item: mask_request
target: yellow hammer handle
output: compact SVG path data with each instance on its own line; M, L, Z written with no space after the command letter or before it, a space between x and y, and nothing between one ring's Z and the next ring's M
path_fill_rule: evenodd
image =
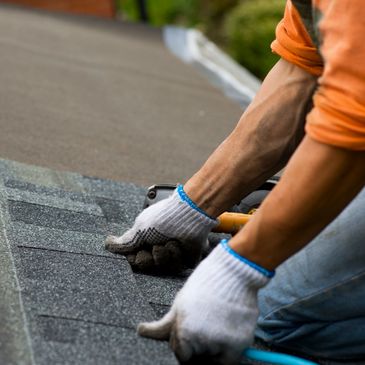
M229 233L233 234L238 232L248 221L252 215L248 214L238 213L225 212L218 217L219 224L213 230L213 232L224 233Z

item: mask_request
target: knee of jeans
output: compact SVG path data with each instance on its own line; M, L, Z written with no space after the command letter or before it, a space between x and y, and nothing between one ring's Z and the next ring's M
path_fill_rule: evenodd
M298 323L291 322L273 314L269 317L265 317L262 315L259 316L257 323L256 336L267 342L272 342L279 343L284 342L292 337L295 332L298 336Z

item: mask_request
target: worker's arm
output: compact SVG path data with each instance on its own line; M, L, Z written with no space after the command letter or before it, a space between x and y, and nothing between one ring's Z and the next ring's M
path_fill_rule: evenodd
M169 313L159 321L139 325L140 334L154 338L169 339L179 359L186 360L198 355L209 355L222 364L239 364L242 350L253 341L258 308L257 303L257 292L270 278L275 267L306 244L334 218L359 191L365 184L365 75L363 64L365 55L364 43L359 34L364 34L364 22L358 21L365 12L362 1L356 0L350 8L345 1L315 2L320 20L318 25L321 37L320 53L326 61L314 99L314 106L307 118L306 130L307 135L291 159L281 180L254 217L229 243L222 242L197 268L177 296ZM236 191L245 187L244 176L234 176L241 171L251 171L243 161L249 164L261 150L255 146L258 133L264 145L271 139L271 135L263 133L259 121L253 134L247 125L238 126L244 133L234 132L214 154L203 168L186 186L186 190L193 200L213 216L218 214L239 195ZM284 42L279 40L280 45L288 50L295 49L292 35L298 32L289 32L290 16L282 24ZM258 175L275 165L275 161L258 170ZM246 156L245 145L238 136L248 143L249 152ZM298 52L292 52L293 59L298 59ZM263 148L264 153L274 150L269 145L268 149ZM307 54L307 47L303 47L301 55ZM280 122L278 114L272 124ZM224 192L221 202L217 194ZM224 159L230 154L232 158L228 161ZM224 186L229 186L229 191L224 191ZM250 137L245 140L246 132ZM323 260L332 260L326 256Z
M180 360L185 361L196 355L206 355L220 364L239 364L243 349L250 345L253 339L256 320L258 315L257 300L257 291L265 285L274 274L273 270L283 261L304 246L347 205L365 184L365 151L359 152L333 147L315 141L306 136L290 161L282 179L270 194L253 218L229 243L223 242L199 265L177 296L169 313L159 321L140 324L138 330L141 335L158 339L169 339L173 349Z
M311 106L311 100L316 84L316 78L298 67L281 59L269 73L256 97L242 117L234 131L216 150L199 172L169 198L144 210L137 218L132 228L119 237L109 236L104 244L108 250L126 255L134 267L144 271L178 271L185 267L195 266L199 260L210 230L217 224L215 217L232 206L274 174L284 166L303 137L305 116Z
M316 141L307 136L300 145L290 161L279 183L274 189L251 220L230 242L230 246L239 254L266 268L271 270L299 250L313 238L330 222L334 219L355 196L365 184L365 151L353 151L324 144Z
M191 199L201 208L211 216L216 217L238 202L246 195L262 184L267 179L283 168L302 139L304 134L305 117L312 105L311 100L318 79L282 58L273 68L267 76L254 100L242 116L235 129L210 157L200 170L184 185L184 189Z

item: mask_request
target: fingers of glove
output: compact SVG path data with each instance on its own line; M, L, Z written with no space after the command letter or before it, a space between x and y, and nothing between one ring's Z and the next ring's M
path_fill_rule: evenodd
M204 353L199 353L195 352L200 349L193 350L188 348L188 344L181 345L182 341L180 341L180 346L176 353L176 355L181 363L185 365L222 365L240 365L242 358L242 354L234 354L229 351L221 353L220 350L213 349L212 347L207 348ZM187 361L183 356L185 353ZM171 344L171 337L170 342Z
M163 317L160 320L151 322L140 323L137 328L137 331L140 336L146 337L158 340L168 340L170 337L171 330L176 317L174 308L170 308L172 309Z
M137 239L136 241L136 233L131 229L124 234L120 237L114 236L108 236L105 241L105 247L108 251L116 253L124 254L128 254L136 251L140 247L142 243Z
M202 256L202 248L205 244L205 240L192 240L188 241L184 241L181 246L183 260L185 265L190 268L194 268L200 261Z
M183 264L183 259L182 252L180 247L180 243L176 241L168 241L164 246L158 245L153 246L152 250L152 254L155 266L161 270L171 273L178 272L182 270L184 265Z
M216 346L207 339L203 339L195 336L183 336L180 331L181 325L179 327L179 316L177 316L171 330L170 341L170 346L174 352L180 363L187 365L202 365L206 364L212 365L217 364L226 365L232 363L225 362L221 356L219 346Z
M148 272L152 271L155 267L155 263L151 252L146 250L141 250L134 254L127 255L127 259L133 269L144 272Z
M135 253L127 254L127 259L132 268L137 271L158 273L161 274L178 274L186 268L184 264L180 248L179 247L180 243L175 241L170 241L164 245L154 245L151 251L149 247L140 250Z

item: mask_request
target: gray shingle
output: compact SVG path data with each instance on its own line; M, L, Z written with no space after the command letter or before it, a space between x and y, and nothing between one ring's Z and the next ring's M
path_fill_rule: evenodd
M122 202L114 199L110 199L97 197L96 201L103 213L108 222L119 223L123 222L124 225L129 225L133 224L134 220L138 213L141 207L136 207L135 201L131 197L131 200Z
M8 188L6 191L9 200L18 201L35 204L78 212L83 213L95 215L103 216L103 212L99 206L94 203L96 202L85 203L78 201L73 200L65 197L61 199L58 197L48 195L38 194L30 191Z
M85 190L88 194L109 199L116 200L128 203L133 202L133 206L138 207L137 209L141 209L144 199L146 193L146 189L131 183L124 183L96 178L84 176L83 181L83 186Z
M76 191L68 191L58 187L50 186L39 185L35 184L25 181L13 179L7 178L9 179L4 179L4 186L9 189L15 189L20 191L29 192L56 198L73 200L87 204L91 204L95 203L95 197Z
M65 229L72 231L77 231L90 233L105 234L107 231L107 226L105 218L99 216L70 211L65 209L54 208L36 204L32 204L10 200L8 201L9 207L9 213L12 221L19 221L28 224L35 224L33 225L52 228Z
M146 299L151 303L160 305L167 306L171 305L173 300L177 293L181 288L186 280L186 276L178 277L162 277L139 274L134 273L134 276L141 291Z
M9 243L6 253L12 254L17 271L17 279L20 284L24 315L20 311L17 318L13 314L2 329L7 332L25 327L20 320L25 317L32 344L29 349L24 342L8 336L7 349L0 347L1 358L7 361L17 353L24 358L33 354L36 364L104 364L126 363L131 364L178 364L167 343L140 338L136 333L135 328L138 322L160 318L167 310L174 295L185 278L159 278L133 274L125 257L104 251L105 234L120 234L132 224L143 203L145 190L134 185L83 177L76 191L63 190L62 184L55 183L53 174L46 174L47 187L38 184L43 181L36 178L38 167L28 168L25 174L25 181L19 180L22 175L22 164L8 164L2 172L6 186L1 186L3 203L2 208L7 216L6 232ZM19 298L17 289L13 289L13 299Z
M108 364L149 365L153 364L166 365L177 365L177 361L169 349L167 343L149 340L137 336L135 331L129 329L98 324L92 324L79 321L48 317L35 317L31 322L31 326L34 332L33 336L34 346L36 350L36 361L38 365L59 364L73 364L77 365L84 364L93 365Z
M81 175L74 173L65 173L42 167L38 167L14 161L0 159L0 176L4 178L4 180L13 179L39 185L74 191L78 191L82 192L83 188L81 182Z
M8 229L8 237L11 244L28 247L40 248L59 251L64 251L76 253L81 253L105 256L124 259L124 256L112 254L104 249L104 245L105 235L73 231L51 228L37 226L20 222L12 222Z
M106 220L113 225L118 224L120 228L117 232L123 231L133 224L135 218L141 209L145 194L144 189L139 188L132 184L127 184L112 182L105 183L111 186L111 190L109 191L114 198L109 198L89 195L84 193L74 192L67 191L52 187L46 187L12 179L9 179L4 182L9 200L26 202L46 206L94 215L101 215L105 216ZM92 191L106 195L102 187L102 180L89 178L84 178L85 181L90 180L100 188Z
M54 252L36 249L21 248L16 251L16 263L26 312L73 319L80 319L89 322L134 328L139 321L155 319L152 309L140 294L127 261L88 255Z
M17 283L12 261L9 252L5 251L0 251L0 364L14 365L23 364L29 364L31 361L31 355L30 346L27 335L24 320Z

